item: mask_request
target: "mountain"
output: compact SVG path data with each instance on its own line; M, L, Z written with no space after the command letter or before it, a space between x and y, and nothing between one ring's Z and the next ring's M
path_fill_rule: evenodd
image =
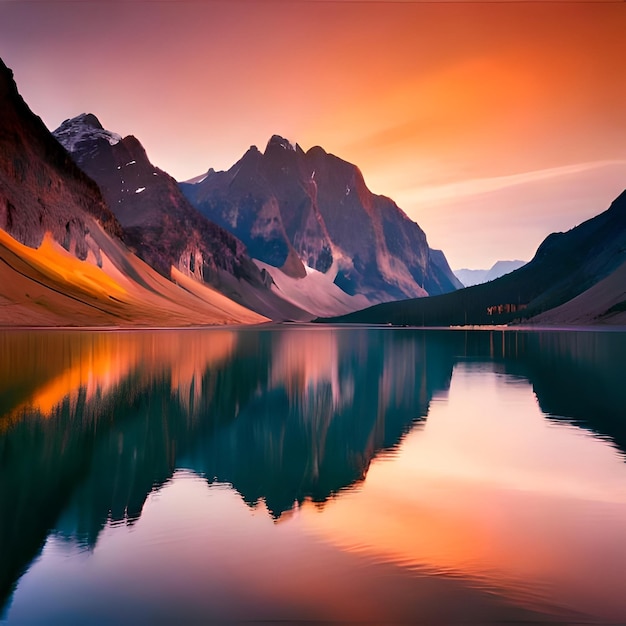
M245 323L261 322L265 319L207 287L181 288L164 278L130 252L122 242L123 228L108 207L97 184L78 168L66 151L52 136L39 118L32 113L19 94L11 72L0 59L0 325L171 325Z
M311 274L322 273L329 287L333 284L351 298L353 310L369 303L425 296L453 291L461 286L449 267L442 252L429 249L424 232L389 198L371 193L357 167L317 147L306 152L275 134L269 141L263 154L253 145L230 170L218 172L211 169L203 176L180 185L186 196L202 213L231 232L245 243L251 256L263 264L278 284L286 276L294 280L307 280Z
M209 220L190 205L173 178L150 162L143 146L134 136L124 137L104 129L94 114L83 114L63 122L53 133L57 140L65 147L79 167L98 183L104 197L122 226L124 242L137 252L138 256L168 279L175 280L172 268L183 275L214 287L239 303L273 319L303 319L307 317L303 311L279 297L271 290L272 278L255 265L246 253L245 247L236 237Z
M461 282L466 287L491 281L515 270L523 266L527 262L519 260L507 261L502 260L497 262L489 269L462 269L454 270L454 274Z
M626 190L611 205L609 209L564 233L553 233L545 239L530 262L519 269L493 281L437 297L382 304L350 315L332 319L333 322L379 323L426 326L505 323L524 321L555 324L576 323L626 324L626 297L624 285L626 257Z
M96 184L81 172L49 133L39 118L35 117L19 95L10 70L0 61L0 227L19 242L31 247L39 247L47 233L66 250L79 259L85 259L90 253L99 258L101 249L90 233L96 223L110 236L118 236L122 233L120 225L105 203Z
M626 263L623 263L613 272L576 297L561 305L532 318L533 322L539 324L553 324L584 325L592 323L596 320L600 320L613 324L626 325Z

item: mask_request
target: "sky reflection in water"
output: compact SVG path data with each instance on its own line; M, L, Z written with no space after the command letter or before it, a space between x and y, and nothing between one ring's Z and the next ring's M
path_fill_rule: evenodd
M0 545L0 589L8 622L89 623L204 620L318 620L475 621L576 618L595 622L626 621L626 603L620 590L626 575L626 467L624 460L626 391L620 383L619 362L626 340L620 333L455 332L370 329L293 328L272 330L153 331L112 333L3 333L0 339Z

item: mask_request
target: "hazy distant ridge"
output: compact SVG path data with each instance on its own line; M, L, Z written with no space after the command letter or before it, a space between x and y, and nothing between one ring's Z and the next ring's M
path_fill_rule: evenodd
M489 269L461 269L453 270L455 275L465 287L467 287L488 282L513 271L525 265L526 261L516 260L499 260Z

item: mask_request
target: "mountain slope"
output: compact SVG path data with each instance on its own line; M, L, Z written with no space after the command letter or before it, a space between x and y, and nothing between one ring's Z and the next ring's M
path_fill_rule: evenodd
M283 273L294 278L304 278L307 274L305 266L323 273L347 294L364 296L370 303L448 292L460 287L441 252L429 249L424 232L400 210L391 199L370 193L357 167L315 147L306 152L275 135L270 140L263 154L254 145L230 170L223 172L209 171L195 182L181 184L184 193L196 207L208 217L232 232L247 245L250 255L272 268L280 268Z
M218 324L259 323L267 320L206 286L197 284L198 290L188 289L181 275L182 288L167 280L125 249L121 242L108 238L104 232L91 231L100 246L102 266L77 259L46 234L40 248L33 249L19 243L0 229L0 312L0 325L39 326L182 326L202 324Z
M607 310L594 309L593 315L580 316L588 322L618 323L618 317L610 314L611 308L623 306L620 288L623 269L610 278L626 261L626 192L623 192L606 211L565 233L553 233L541 244L532 260L521 268L494 281L461 290L457 292L427 299L383 304L331 321L423 325L491 324L531 319L547 311L554 310L554 315L537 318L554 323L563 323L565 319L559 316L566 313L569 320L571 308L556 309L607 279L602 286L597 287L608 306Z
M179 273L215 287L240 303L275 319L303 319L302 311L278 297L271 290L271 278L256 267L248 256L242 243L227 231L208 220L190 205L180 190L176 181L166 173L151 164L141 143L134 136L122 137L104 129L94 114L83 114L65 121L53 134L83 170L98 183L105 198L122 225L124 241L146 262L167 278L172 278L172 267Z
M613 272L576 297L561 305L532 318L532 322L538 324L553 324L582 325L592 323L614 324L626 326L626 263L624 263Z
M99 248L90 236L90 228L98 221L110 235L121 235L121 227L105 203L96 184L80 171L50 134L39 118L35 117L19 95L10 70L0 61L0 227L21 243L33 247L39 246L47 232L67 250L80 259L85 259L90 251L98 259Z
M96 183L83 173L19 96L11 71L0 60L0 325L175 325L258 322L266 319L207 289L203 294L193 294L166 280L128 251L119 239L122 227L107 206Z

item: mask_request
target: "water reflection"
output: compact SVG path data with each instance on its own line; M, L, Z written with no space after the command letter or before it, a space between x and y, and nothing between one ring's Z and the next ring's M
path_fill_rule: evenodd
M275 518L306 498L320 502L363 477L377 449L393 446L416 419L424 415L434 388L447 385L452 367L451 357L423 362L417 369L423 373L428 366L434 386L413 383L394 391L387 379L406 379L405 366L399 359L389 371L396 350L406 351L402 341L387 333L369 337L324 330L313 331L237 332L212 330L179 332L67 333L2 334L2 419L0 498L2 514L0 587L5 597L52 530L92 547L107 522L132 523L140 514L147 495L168 480L177 466L188 467L212 481L231 483L252 506L262 499Z
M18 331L0 334L0 405L3 428L31 412L45 418L58 412L62 404L68 403L75 414L79 397L86 405L97 404L98 400L114 394L129 377L135 376L135 386L140 389L154 379L169 375L173 393L189 408L203 395L202 376L208 367L229 357L235 345L235 335L230 332L218 331L195 335L192 341L180 341L180 332L170 331L137 333L127 332L94 333L80 332L69 333L57 332L27 333Z
M543 418L527 381L500 377L484 364L464 363L456 366L447 402L432 404L424 430L408 434L397 460L374 463L362 488L330 503L323 516L310 514L304 519L312 532L339 547L424 572L442 573L472 581L473 585L494 591L526 607L595 616L620 622L626 615L626 604L620 591L626 576L626 492L623 454L609 450L601 439L591 439L575 427L556 428Z
M548 583L555 581L575 597L583 592L560 574L570 561L589 568L603 580L607 606L617 597L610 579L594 570L593 559L568 558L557 538L563 532L573 544L587 522L588 502L603 503L593 514L608 518L605 537L622 537L610 520L623 521L624 490L621 452L610 455L600 438L595 449L572 423L607 437L622 450L626 449L626 393L618 367L626 350L626 336L616 333L546 333L338 329L320 328L114 332L0 333L0 601L9 599L13 586L51 535L92 550L105 528L136 524L148 500L183 467L212 485L231 484L247 504L279 521L295 510L310 533L343 549L419 569L471 578L475 584L495 585L512 600L549 605ZM595 563L610 563L620 572L616 559L625 557L626 538L610 556L603 545L583 547L603 554ZM363 483L372 461L384 452L392 458L378 462ZM565 529L550 521L570 518L577 521ZM582 609L591 611L601 599L594 596ZM393 453L407 432L400 457ZM569 597L559 596L560 605L569 606ZM550 431L549 424L563 423L565 427Z

